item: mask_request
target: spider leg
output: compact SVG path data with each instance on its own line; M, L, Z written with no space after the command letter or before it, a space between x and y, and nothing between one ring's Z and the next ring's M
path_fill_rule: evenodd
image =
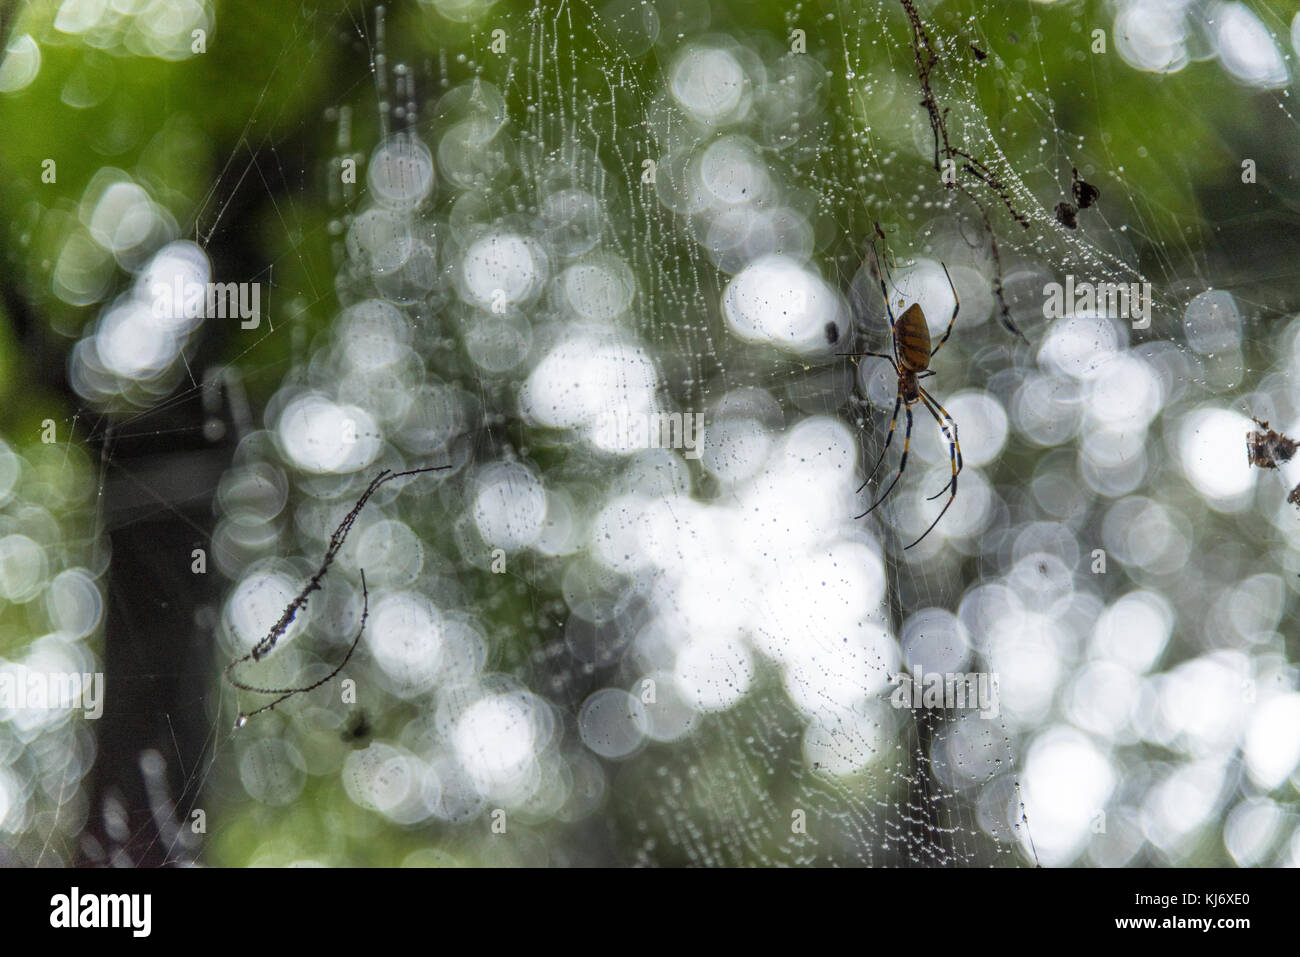
M936 410L937 403L926 396L922 396L921 402L936 420L949 444L950 462L953 468L952 478L948 484L933 496L928 497L926 501L932 501L945 493L955 484L957 475L960 470L958 446L956 439L956 424L945 411L944 415L952 425L952 431L949 430L948 425Z
M933 348L931 352L931 356L935 355L948 339L952 332L959 311L960 305L957 293L955 286L945 264L941 264L948 280L954 297L954 309L946 330L943 336Z
M927 536L933 529L946 512L954 499L956 494L954 481L954 488L947 503L936 518L921 536L905 547L905 549L909 549L917 544Z
M883 461L893 437L897 421L899 409L902 402L902 393L899 391L893 411L887 437L879 457L871 472L860 486L857 491L861 492L875 475Z
M888 435L880 456L871 472L857 490L859 492L869 483L881 464L892 439L897 420L899 406L902 400L902 396L900 391L893 411ZM869 352L861 353L841 353L837 355L850 356L866 356L884 358L890 361L897 374L899 370L896 360L889 355Z
M907 549L913 547L926 537L936 526L956 498L957 490L957 482L958 474L961 468L961 456L959 443L956 434L956 423L943 407L926 392L921 390L927 408L934 415L934 409L930 408L930 402L939 409L952 425L953 431L950 437L950 460L952 468L952 476L950 482L939 495L946 491L950 490L949 498L939 514L922 535L904 548ZM944 425L936 414L936 420L940 422L941 429ZM946 435L948 429L944 428Z
M960 443L957 434L957 425L954 418L947 411L924 387L918 387L921 395L933 405L952 426L951 442L955 448L956 458L956 471L961 472L963 465Z
M854 518L862 518L869 514L882 503L895 486L901 477L905 468L910 446L910 438L913 427L913 414L910 404L905 406L907 421L903 450L898 471L893 480L877 500L866 510Z
M871 352L862 352L860 353L837 353L838 356L857 357L877 357L884 358L891 362L897 374L899 371L896 360L890 355Z
M888 271L888 265L883 265L878 252L874 238L871 245L877 268L877 276L892 332L895 326L896 321L891 308L889 295L886 287L885 276ZM889 281L892 285L892 275Z

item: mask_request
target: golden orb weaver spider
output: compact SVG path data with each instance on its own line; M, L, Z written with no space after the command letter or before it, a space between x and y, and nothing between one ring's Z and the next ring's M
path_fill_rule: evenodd
M896 400L884 447L875 465L858 490L865 488L880 467L894 435L900 407L904 408L907 422L903 450L897 474L877 500L856 518L863 518L880 505L893 489L901 477L907 462L913 425L912 406L920 402L935 419L948 442L952 472L950 482L927 502L950 491L950 496L940 513L921 536L904 548L912 548L930 533L949 508L956 496L958 475L962 468L962 457L955 420L917 380L936 374L929 366L931 360L951 335L960 306L955 286L945 264L944 271L954 297L954 309L944 335L932 349L927 321L919 303L912 303L897 320L892 311L881 261L873 241L872 248L876 271L891 328L893 355L870 352L840 354L855 357L877 357L889 360L898 377Z

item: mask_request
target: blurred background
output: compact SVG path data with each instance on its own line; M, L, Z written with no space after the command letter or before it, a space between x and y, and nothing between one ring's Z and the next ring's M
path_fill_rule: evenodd
M759 2L686 0L353 2L66 0L5 8L0 91L0 862L12 865L726 865L1265 866L1300 864L1300 692L1297 681L1300 510L1285 500L1300 474L1251 467L1241 448L1255 416L1300 437L1300 133L1291 96L1300 60L1300 17L1284 2ZM923 383L956 422L964 464L952 507L913 549L949 497L950 446L932 415L917 404L906 470L880 508L857 519L896 475L906 420L877 472L899 384L887 361L843 354L890 351L889 324L869 249L873 237L890 266L894 312L919 302L937 343L960 297L956 324ZM237 668L245 685L299 689L327 677L362 637L338 677L235 726L273 698L235 689L221 671L260 641L319 567L337 527L382 469L448 468L384 484L358 515L329 572L268 657ZM931 673L997 676L993 707L913 706L897 689ZM103 716L4 698L45 675L104 674ZM1135 284L1145 316L1067 294L1101 283Z

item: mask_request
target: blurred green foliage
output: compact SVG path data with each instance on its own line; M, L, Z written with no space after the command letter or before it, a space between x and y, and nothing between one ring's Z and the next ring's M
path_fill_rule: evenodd
M79 401L52 375L99 307L130 282L126 272L110 267L102 301L75 307L52 295L51 274L69 237L86 231L77 211L92 176L105 165L124 169L177 219L182 236L252 245L245 254L273 276L270 324L293 323L294 334L227 335L223 355L240 366L256 407L278 387L296 352L327 333L340 305L336 293L338 222L345 211L326 200L343 151L363 162L379 135L373 70L373 5L289 0L221 0L205 54L174 62L94 48L53 28L59 3L28 3L11 23L11 35L30 34L41 44L42 69L25 90L0 96L0 242L10 295L0 303L0 438L33 454L41 420L70 424ZM1273 152L1300 155L1297 126L1268 96L1244 94L1214 62L1193 63L1172 77L1132 70L1114 52L1112 3L983 4L970 1L922 6L936 36L955 37L932 81L954 131L991 130L1003 160L974 145L984 160L1020 175L1037 200L1035 227L1024 236L992 199L998 228L1014 244L1040 239L1054 203L1068 195L1071 163L1103 190L1098 216L1125 233L1139 265L1205 256L1208 202L1218 222L1244 218L1269 201L1300 205L1291 179L1278 178L1258 194L1237 189L1241 160L1268 130ZM946 195L915 135L925 129L906 16L894 1L859 5L860 20L846 20L845 4L730 1L713 3L710 31L736 33L777 59L787 53L791 29L807 31L808 53L827 70L827 111L814 148L795 151L788 174L823 204L818 240L826 255L859 255L876 219L904 236L941 211ZM446 87L480 75L505 91L512 119L536 129L530 114L558 96L607 101L617 107L582 112L580 134L623 179L609 194L616 231L661 229L641 216L632 188L647 141L640 119L677 41L666 13L659 47L632 61L619 60L616 37L595 23L596 6L570 3L557 20L557 3L503 0L473 25L447 22L423 4L393 4L388 17L388 63L446 64ZM288 862L301 853L359 864L399 863L413 848L406 833L351 804L336 777L310 779L303 799L286 810L245 802L214 836L210 854L221 863ZM684 230L670 255L639 280L660 292L651 330L682 324L682 299L715 302L719 282L695 269ZM482 609L508 639L493 648L500 667L523 663L537 634L552 629L531 591L482 587ZM342 149L325 112L351 107L351 143ZM442 91L433 81L442 66L421 70L420 107L428 112ZM504 59L487 53L490 31L503 23L514 40ZM72 107L64 94L74 83L93 91L93 106ZM1260 5L1269 24L1285 23L1287 4ZM540 447L535 458L563 469L564 452ZM1095 27L1107 31L1107 54L1091 53ZM57 182L41 182L42 161L57 161ZM455 851L442 863L475 861L472 851ZM530 183L508 187L527 206ZM34 323L20 337L16 306ZM28 362L23 350L39 349L50 361ZM695 354L684 361L694 369L711 358ZM846 62L861 63L863 71L846 78ZM710 750L707 726L697 750ZM644 765L625 777L653 773Z

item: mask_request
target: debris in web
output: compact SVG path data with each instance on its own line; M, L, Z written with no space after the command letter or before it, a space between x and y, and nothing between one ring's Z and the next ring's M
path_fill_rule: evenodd
M359 515L369 500L381 486L397 478L444 470L451 466L438 466L414 469L400 472L382 471L374 478L332 534L322 562L302 590L287 606L279 619L262 639L246 654L230 662L224 669L225 678L235 688L252 693L277 696L273 701L251 712L238 714L235 727L242 728L254 716L270 710L289 698L315 690L336 677L347 664L360 641L368 614L368 593L363 569L361 575L363 608L358 630L343 660L325 677L309 685L287 688L266 688L250 685L235 677L234 669L243 663L259 661L272 652L312 593L320 589L324 578Z
M1252 418L1261 431L1250 431L1247 436L1248 464L1261 468L1277 469L1280 463L1286 463L1294 457L1298 444L1284 434L1271 429L1268 422Z
M1100 198L1100 190L1079 177L1077 168L1072 168L1071 172L1072 178L1071 188L1074 202L1060 202L1055 209L1055 214L1058 221L1069 229L1077 229L1077 213L1081 210L1091 206Z
M1072 168L1072 194L1079 209L1086 209L1093 205L1100 197L1100 190L1079 177L1077 168Z
M1055 208L1055 216L1058 222L1070 229L1077 229L1078 224L1077 219L1078 208L1069 202L1060 202Z
M1287 463L1294 457L1298 447L1298 443L1282 433L1269 428L1269 423L1252 417L1259 429L1251 431L1247 434L1247 446L1248 464L1260 468L1279 469L1281 464ZM1300 508L1300 483L1288 493L1286 501Z
M228 666L226 674L228 679L236 688L258 694L274 694L278 696L275 700L251 712L241 712L236 719L235 729L244 727L251 718L266 711L272 710L279 704L291 697L312 691L327 683L339 674L351 658L364 632L365 623L368 617L368 590L366 584L364 570L360 573L363 597L363 608L358 630L345 656L335 668L323 678L309 685L286 688L264 688L248 685L233 677ZM236 665L247 658L231 663Z
M939 59L913 0L900 0L911 26L913 50L918 81L923 95L921 103L928 113L934 141L934 168L940 175L946 188L956 188L973 201L981 213L986 233L989 237L995 272L994 292L999 304L1000 322L1009 331L1026 343L1027 339L1012 320L1003 285L1001 258L997 241L987 209L965 184L956 179L957 159L961 160L960 168L980 181L998 197L1016 222L1026 229L1030 227L1029 219L1016 208L1008 188L990 167L967 151L951 144L947 124L948 108L940 108L931 83L931 74Z

